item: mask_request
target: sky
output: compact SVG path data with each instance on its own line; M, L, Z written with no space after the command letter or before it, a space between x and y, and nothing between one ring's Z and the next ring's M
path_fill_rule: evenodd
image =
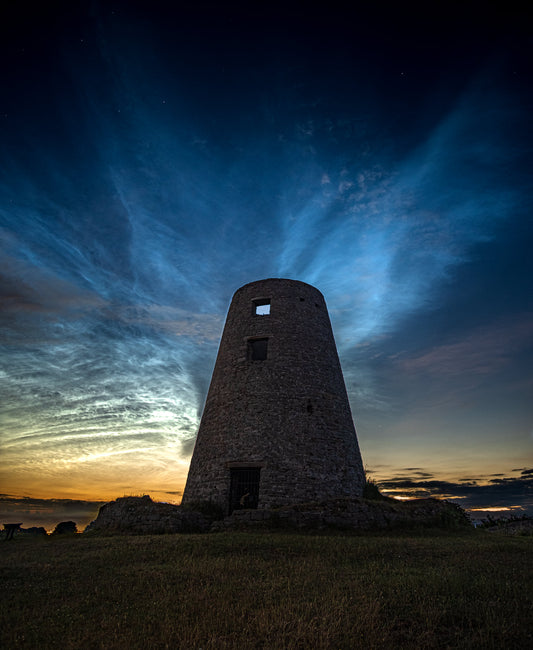
M452 499L480 518L488 513L533 514L533 259L531 87L533 31L515 3L435 3L421 11L406 3L329 3L311 9L308 3L62 1L46 3L7 2L0 11L1 84L0 99L0 519L51 527L63 518L89 523L102 503L121 496L148 494L157 500L179 503L228 305L234 292L245 283L274 276L309 282L325 294L366 470L390 496L435 496Z

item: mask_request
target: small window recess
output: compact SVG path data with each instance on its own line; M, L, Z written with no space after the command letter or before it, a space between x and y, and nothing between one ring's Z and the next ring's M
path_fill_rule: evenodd
M263 316L270 315L270 307L271 303L270 299L257 299L253 301L253 314L257 316Z
M248 339L248 358L253 361L263 361L267 359L268 347L268 338L259 338L255 339Z

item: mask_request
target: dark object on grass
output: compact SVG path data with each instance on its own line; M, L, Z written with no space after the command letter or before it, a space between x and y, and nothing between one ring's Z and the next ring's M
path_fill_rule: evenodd
M16 531L20 530L22 523L6 523L8 524L4 524L4 529L6 532L5 542L10 540L13 539L14 533Z
M64 522L61 522L57 525L52 534L56 535L57 534L75 534L78 532L76 523L72 521L68 521Z

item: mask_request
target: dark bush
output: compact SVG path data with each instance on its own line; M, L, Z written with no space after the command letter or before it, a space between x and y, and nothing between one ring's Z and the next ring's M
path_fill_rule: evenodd
M31 527L27 529L22 529L23 532L28 535L35 536L44 536L48 535L44 527Z
M76 523L72 521L68 521L64 522L60 522L55 528L52 534L54 535L61 534L75 534L78 532Z
M367 479L363 488L363 498L370 500L379 500L388 501L392 500L391 497L387 497L381 493L377 484L371 479Z

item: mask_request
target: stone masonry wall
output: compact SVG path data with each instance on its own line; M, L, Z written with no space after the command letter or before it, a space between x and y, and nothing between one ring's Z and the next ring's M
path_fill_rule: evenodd
M294 504L275 509L235 510L231 516L215 520L216 512L208 515L170 504L153 502L149 496L137 497L123 497L102 506L96 519L85 529L85 533L126 534L143 534L217 532L228 530L245 530L258 528L268 530L280 528L301 530L326 529L334 528L348 530L374 530L388 528L425 526L451 528L471 525L467 515L457 504L433 499L421 499L404 502L389 500L370 500L359 498L340 498L314 503Z
M211 527L211 532L259 528L271 529L276 528L285 528L301 530L308 530L334 528L346 530L373 530L403 527L413 528L417 526L428 527L455 528L471 526L469 518L463 509L451 502L429 498L405 502L393 501L373 501L358 499L336 499L326 502L281 507L275 510L239 510L220 521L215 521Z
M354 426L326 305L322 294L310 285L293 280L269 279L245 285L235 293L228 314L195 446L182 503L211 501L223 507L228 505L231 467L247 466L260 468L259 508L269 508L281 505L340 497L354 497L362 494L364 474ZM250 340L268 338L268 351L266 360L250 359ZM254 305L261 301L270 301L270 314L257 316Z
M124 533L147 534L177 533L208 532L211 522L200 513L184 510L179 506L171 504L155 502L147 495L140 497L122 497L106 504L100 508L97 518L86 527L85 532Z

